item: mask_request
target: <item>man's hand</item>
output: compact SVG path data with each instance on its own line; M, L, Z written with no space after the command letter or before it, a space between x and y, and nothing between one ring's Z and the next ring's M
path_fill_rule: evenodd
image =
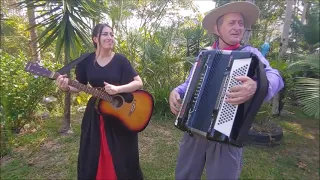
M115 86L107 83L105 82L104 81L105 87L104 86L105 90L108 94L113 95L120 93L120 87L119 86Z
M169 101L171 112L176 115L177 115L180 109L181 105L181 101L180 96L178 92L174 90L172 90L169 97Z
M230 88L230 93L227 93L227 98L226 102L235 105L241 104L252 98L252 97L256 91L257 87L257 83L250 78L246 76L240 76L235 78L236 80L241 81L241 84Z

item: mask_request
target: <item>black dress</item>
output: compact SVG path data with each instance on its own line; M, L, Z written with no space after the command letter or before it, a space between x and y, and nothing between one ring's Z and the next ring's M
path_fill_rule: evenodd
M83 118L81 128L80 148L78 158L78 179L142 179L143 177L139 163L138 134L129 130L116 119L110 116L100 116L95 109L96 98L91 97L87 104L87 106ZM111 61L106 66L102 67L95 61L95 53L94 52L76 66L76 79L81 83L85 84L89 83L93 87L104 87L104 81L110 84L117 85L129 84L137 74L138 75L126 57L122 54L116 53Z

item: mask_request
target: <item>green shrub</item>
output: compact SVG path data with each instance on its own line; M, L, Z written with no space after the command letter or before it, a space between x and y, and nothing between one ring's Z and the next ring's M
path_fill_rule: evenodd
M46 78L37 77L34 75L29 73L24 70L26 64L28 60L24 54L18 54L14 56L7 53L2 53L2 57L0 69L1 75L1 94L0 92L2 110L1 111L1 124L8 128L17 132L24 126L24 124L32 120L37 110L41 105L43 97L54 94L56 91L55 84L50 80ZM44 66L50 69L55 69L59 66L57 64L49 63L44 62Z
M282 97L284 101L291 101L292 98L294 98L292 93L294 89L294 84L292 74L288 69L289 63L285 61L281 60L270 60L270 63L271 67L278 70L280 74L284 81L285 85L284 90L283 88L280 92L281 99Z
M171 114L169 103L169 97L170 93L175 87L184 82L184 62L181 58L177 57L167 57L165 61L159 61L149 66L147 72L143 76L144 86L148 92L150 92L154 98L155 104L154 108L154 112L158 115L164 115Z

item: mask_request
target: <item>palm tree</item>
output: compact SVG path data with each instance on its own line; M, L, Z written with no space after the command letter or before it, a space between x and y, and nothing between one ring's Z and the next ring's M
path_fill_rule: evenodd
M62 57L61 52L63 48L64 60L64 64L68 64L72 58L79 56L83 51L88 50L87 47L92 47L89 36L91 27L89 26L89 22L96 18L100 19L100 9L94 0L89 0L85 1L79 0L71 0L73 1L65 0L25 0L17 4L17 6L38 9L41 14L34 19L41 21L35 26L30 28L42 27L46 29L39 35L36 41L40 43L40 50L48 48L56 39L55 57L55 61ZM65 100L64 115L63 126L60 132L64 133L70 131L70 116L71 94L66 92ZM70 71L66 74L70 77Z
M288 69L292 71L293 72L308 72L306 77L296 77L295 80L295 94L299 104L301 105L304 112L310 116L314 116L316 118L320 118L319 101L320 84L319 81L319 69L320 71L319 62L319 50L314 53L301 60L291 64Z
M35 18L35 10L33 6L29 3L27 5L27 12L29 24L30 28L29 27L30 37L30 45L32 53L33 61L36 62L40 62L41 58L40 53L38 50L39 45L36 41L37 37L37 33L36 28L32 28L36 25Z

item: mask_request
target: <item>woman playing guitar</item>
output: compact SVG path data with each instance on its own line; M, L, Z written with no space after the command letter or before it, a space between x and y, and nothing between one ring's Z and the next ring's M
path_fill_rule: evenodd
M78 158L78 179L142 179L142 172L139 163L138 138L137 132L132 131L127 128L118 120L113 116L99 114L95 108L97 99L92 96L88 102L82 121L81 130L80 146ZM85 84L89 83L92 87L103 88L108 94L113 95L121 93L129 93L142 88L143 84L141 79L126 57L121 54L113 52L114 42L115 42L113 30L108 24L99 24L93 29L92 38L95 49L94 52L76 66L76 80L80 83ZM68 78L64 75L60 75L56 81L58 87L62 90L68 92L79 92L79 90L68 85Z

